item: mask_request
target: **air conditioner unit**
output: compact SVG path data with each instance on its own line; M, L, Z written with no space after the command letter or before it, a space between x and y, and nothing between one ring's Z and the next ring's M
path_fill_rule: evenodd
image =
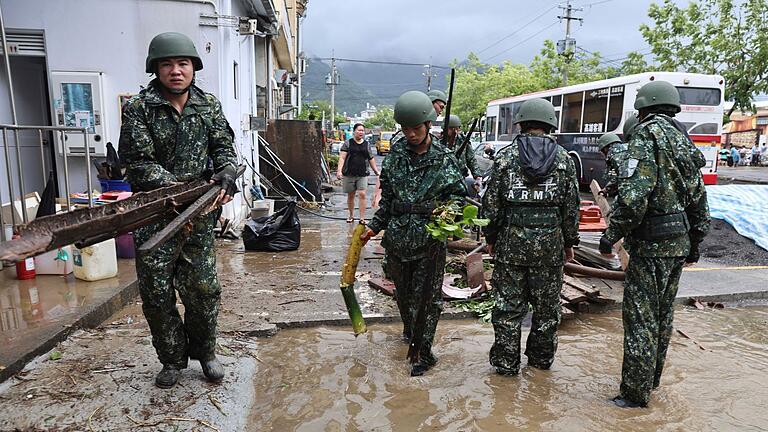
M293 100L296 87L293 85L286 85L283 90L283 105L286 106L294 106L296 105Z
M251 19L244 17L240 17L238 30L241 35L251 35L262 34L258 29L258 21L255 19Z

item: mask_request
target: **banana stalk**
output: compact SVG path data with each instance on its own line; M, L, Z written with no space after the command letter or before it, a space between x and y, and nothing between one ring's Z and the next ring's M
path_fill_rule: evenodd
M348 249L347 256L342 268L340 287L352 324L353 330L356 336L367 331L360 307L357 301L354 291L355 275L363 246L363 242L360 237L365 232L366 226L359 223L353 231L350 245Z

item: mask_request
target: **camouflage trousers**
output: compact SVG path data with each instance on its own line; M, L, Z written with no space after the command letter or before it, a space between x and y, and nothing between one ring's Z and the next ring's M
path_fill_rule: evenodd
M631 256L625 278L623 302L624 351L620 392L623 398L642 404L648 404L651 390L658 387L662 373L673 327L674 300L677 293L683 264L683 258L673 258L641 257Z
M405 261L392 254L387 254L386 272L394 283L396 288L395 296L403 325L403 333L406 338L410 339L415 328L419 306L423 298L425 279L427 279L427 267L426 259L411 261ZM441 245L435 257L436 264L432 282L428 292L429 298L426 305L426 317L423 332L423 343L420 355L423 360L429 363L435 360L431 350L439 317L443 309L442 288L446 258L446 247Z
M216 321L219 310L221 289L217 278L213 231L218 212L213 212L195 219L190 230L186 227L152 253L137 257L136 268L143 311L151 331L153 345L162 364L185 368L189 357L195 359L205 359L214 354L216 339ZM137 247L169 223L168 219L137 229L134 234L135 243ZM176 294L177 290L185 310L183 322L176 306Z
M520 366L521 324L531 305L532 311L532 325L526 344L525 354L528 358L528 364L535 367L546 369L553 363L557 345L557 337L556 332L561 320L559 296L562 288L563 267L531 267L511 265L498 262L493 271L492 284L496 304L492 313L492 323L494 327L495 339L489 357L491 365L505 373L518 374Z

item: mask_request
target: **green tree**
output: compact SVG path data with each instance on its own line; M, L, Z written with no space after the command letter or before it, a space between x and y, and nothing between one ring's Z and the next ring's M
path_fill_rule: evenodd
M622 75L631 75L651 71L655 71L659 67L648 63L643 55L638 52L629 52L622 62L620 70Z
M685 7L678 6L671 0L664 0L661 4L653 3L649 8L648 15L654 23L640 26L640 31L650 46L662 70L681 70L689 72L722 75L725 80L725 97L735 103L729 115L736 109L751 109L753 96L768 91L768 10L768 3L764 0L693 0Z
M615 77L624 73L619 68L603 66L604 60L600 54L590 52L577 48L575 52L567 56L558 54L555 44L552 40L546 40L539 54L535 56L530 66L531 71L543 81L544 88L555 88L561 86L563 82L563 71L568 70L568 85L577 84Z
M329 101L321 100L317 100L307 103L303 103L301 112L297 118L301 120L312 120L321 121L324 115L327 121L330 121L331 106ZM337 113L335 119L335 124L348 121L345 117Z
M460 66L456 66L456 72L451 113L459 116L464 123L469 123L471 119L484 113L488 102L492 100L539 90L542 89L542 82L526 65L514 64L508 61L498 65L483 64L475 54L471 53L466 62Z
M380 127L384 130L392 130L395 128L394 111L392 107L388 106L379 106L374 116L366 121L364 125L367 128L372 128L376 126Z

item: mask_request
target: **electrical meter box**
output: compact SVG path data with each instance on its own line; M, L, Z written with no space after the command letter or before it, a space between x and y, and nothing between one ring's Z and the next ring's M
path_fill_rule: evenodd
M107 121L104 117L104 99L103 72L82 72L52 71L53 102L55 115L54 120L54 126L66 127L87 128L87 135L80 132L66 132L64 143L60 133L55 133L59 154L64 154L64 148L69 156L85 156L86 139L89 147L91 156L106 156Z

